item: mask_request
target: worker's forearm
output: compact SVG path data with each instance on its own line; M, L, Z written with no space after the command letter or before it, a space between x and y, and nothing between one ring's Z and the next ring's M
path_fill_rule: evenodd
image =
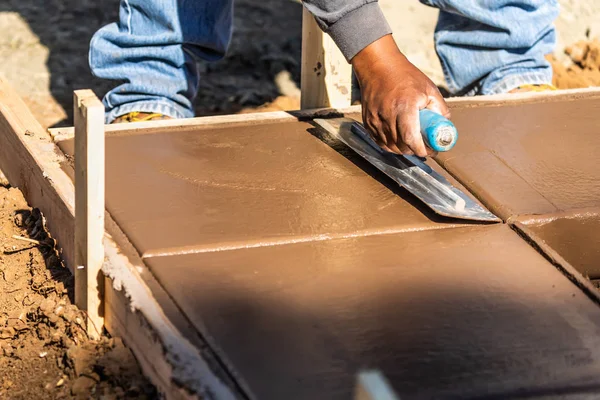
M346 58L349 61L359 52L370 44L392 32L376 0L304 0L303 4L314 16L320 27L331 36Z
M408 65L409 63L405 56L401 53L391 35L385 35L367 46L356 54L351 61L355 72L360 81L364 81L370 77L377 77L380 70L382 74L394 74L401 71L390 70L390 68L398 68L399 65Z

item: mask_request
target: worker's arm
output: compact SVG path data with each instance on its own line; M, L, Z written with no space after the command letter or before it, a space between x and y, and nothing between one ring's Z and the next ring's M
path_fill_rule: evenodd
M320 27L331 36L346 58L352 64L361 88L364 123L373 133L381 146L393 152L423 156L431 152L424 144L420 133L418 111L423 108L428 108L449 118L449 111L446 104L434 83L406 59L399 50L391 35L391 30L376 0L304 0L304 5L314 16Z

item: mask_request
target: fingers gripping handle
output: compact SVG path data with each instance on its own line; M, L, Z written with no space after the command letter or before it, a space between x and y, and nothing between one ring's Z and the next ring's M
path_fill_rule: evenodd
M419 112L421 134L426 145L432 149L439 152L444 152L453 148L458 138L458 133L456 128L452 122L443 116L437 113L427 109L422 109Z

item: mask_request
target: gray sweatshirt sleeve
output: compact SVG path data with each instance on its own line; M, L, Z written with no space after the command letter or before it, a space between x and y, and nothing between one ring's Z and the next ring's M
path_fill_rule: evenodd
M303 3L307 10L312 13L322 30L330 35L345 57L349 61L360 51L373 42L386 35L391 33L391 29L380 8L377 0L304 0Z

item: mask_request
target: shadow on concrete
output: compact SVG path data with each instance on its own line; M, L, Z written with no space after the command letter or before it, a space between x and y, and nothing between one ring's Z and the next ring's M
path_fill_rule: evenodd
M524 273L519 266L505 266L512 272L486 275L478 263L466 261L470 266L465 268L452 261L437 263L450 254L435 256L431 262L413 263L402 260L424 250L408 234L374 238L350 239L191 255L145 259L155 274L224 362L253 394L262 399L351 399L356 373L363 369L380 368L402 399L509 399L592 398L600 393L600 351L595 347L598 310L580 291L556 271L550 281L531 285L536 279L536 272ZM371 249L383 240L399 249L397 260L370 252L370 258L361 255L360 246ZM537 272L555 269L551 264L535 263ZM436 232L421 232L423 240L438 237ZM437 274L433 263L449 271ZM544 294L545 289L555 291L552 296ZM422 255L423 260L431 259L430 255Z

